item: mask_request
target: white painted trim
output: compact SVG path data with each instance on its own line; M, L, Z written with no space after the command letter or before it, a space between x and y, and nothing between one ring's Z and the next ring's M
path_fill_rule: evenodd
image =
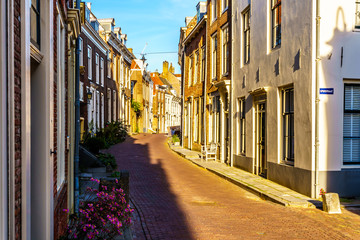
M8 236L8 221L7 217L8 213L7 177L7 159L8 161L7 152L7 97L6 74L7 68L6 47L7 43L6 34L6 4L5 0L1 0L0 3L0 119L3 119L0 123L0 188L0 239L6 239Z
M22 141L21 150L22 159L21 164L22 168L21 169L22 174L21 183L21 201L22 209L21 213L22 217L21 223L22 239L24 240L31 239L31 183L31 134L30 136L31 128L31 108L30 79L31 81L30 61L30 0L21 0L21 72L21 113L21 137Z
M107 50L109 50L109 49L104 47L99 44L99 40L97 40L92 36L93 35L89 33L87 28L83 26L82 27L82 33L84 33L89 40L93 43L94 43L95 46L105 55L107 54ZM103 42L102 44L104 44Z

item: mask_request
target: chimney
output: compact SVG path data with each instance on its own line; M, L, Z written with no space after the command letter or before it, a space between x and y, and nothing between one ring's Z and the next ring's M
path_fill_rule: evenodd
M164 61L163 64L163 73L162 73L165 78L167 78L169 70L169 63L166 61Z
M191 21L193 18L194 17L187 17L186 16L185 21L186 26L188 26L188 25Z
M206 13L207 9L206 8L206 2L202 1L200 1L197 6L196 9L197 7L197 22L199 22L203 17Z
M171 62L169 71L174 74L175 69L172 65L172 64Z
M91 11L91 2L88 2L86 3L89 10Z

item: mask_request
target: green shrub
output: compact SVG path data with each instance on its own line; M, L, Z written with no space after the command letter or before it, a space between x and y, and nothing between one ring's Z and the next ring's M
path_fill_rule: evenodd
M180 142L180 140L178 136L179 135L174 134L172 137L172 141L173 143Z
M95 136L91 136L84 139L83 146L88 150L94 154L98 154L100 149L104 149L106 145L104 138Z
M113 170L117 169L117 165L118 166L116 162L115 157L111 154L98 154L97 156L100 161L106 166L110 166Z

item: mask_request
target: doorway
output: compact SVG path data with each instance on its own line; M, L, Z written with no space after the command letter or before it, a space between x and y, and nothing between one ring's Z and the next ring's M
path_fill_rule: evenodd
M267 170L266 149L266 101L261 101L256 103L255 119L256 123L255 125L256 127L255 135L256 153L256 159L255 157L256 165L256 174L265 178L267 177Z

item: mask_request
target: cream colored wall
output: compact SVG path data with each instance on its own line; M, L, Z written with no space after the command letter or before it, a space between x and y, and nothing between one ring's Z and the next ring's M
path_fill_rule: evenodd
M320 52L321 56L320 67L320 88L334 88L334 95L320 95L320 171L329 170L333 171L348 167L343 165L343 130L344 82L349 82L360 83L360 31L354 29L355 17L355 1L351 0L346 1L326 0L321 0L320 8L321 20L320 44L321 46ZM343 64L341 68L341 49L343 46ZM352 168L359 168L360 166L348 166Z
M267 97L267 140L267 162L279 163L281 155L280 139L281 133L279 124L281 115L279 92L279 88L290 84L294 84L295 94L294 98L295 104L295 167L305 169L312 170L312 105L313 101L312 82L312 66L313 56L312 49L313 9L312 0L304 1L288 0L282 2L282 39L281 46L276 49L271 49L271 19L270 0L264 5L264 1L256 0L251 1L250 63L243 65L243 37L242 33L243 18L241 13L249 6L250 1L246 0L233 1L233 72L233 88L232 109L237 109L237 98L242 97L247 98L246 127L246 157L255 157L254 144L254 110L249 92L261 88L268 88ZM300 50L300 70L293 71L294 60ZM236 140L236 119L235 112L232 116L234 119L232 141ZM275 65L279 59L279 75L275 76ZM259 82L256 81L256 76L259 69ZM243 81L246 81L243 89ZM234 142L233 147L238 143Z

